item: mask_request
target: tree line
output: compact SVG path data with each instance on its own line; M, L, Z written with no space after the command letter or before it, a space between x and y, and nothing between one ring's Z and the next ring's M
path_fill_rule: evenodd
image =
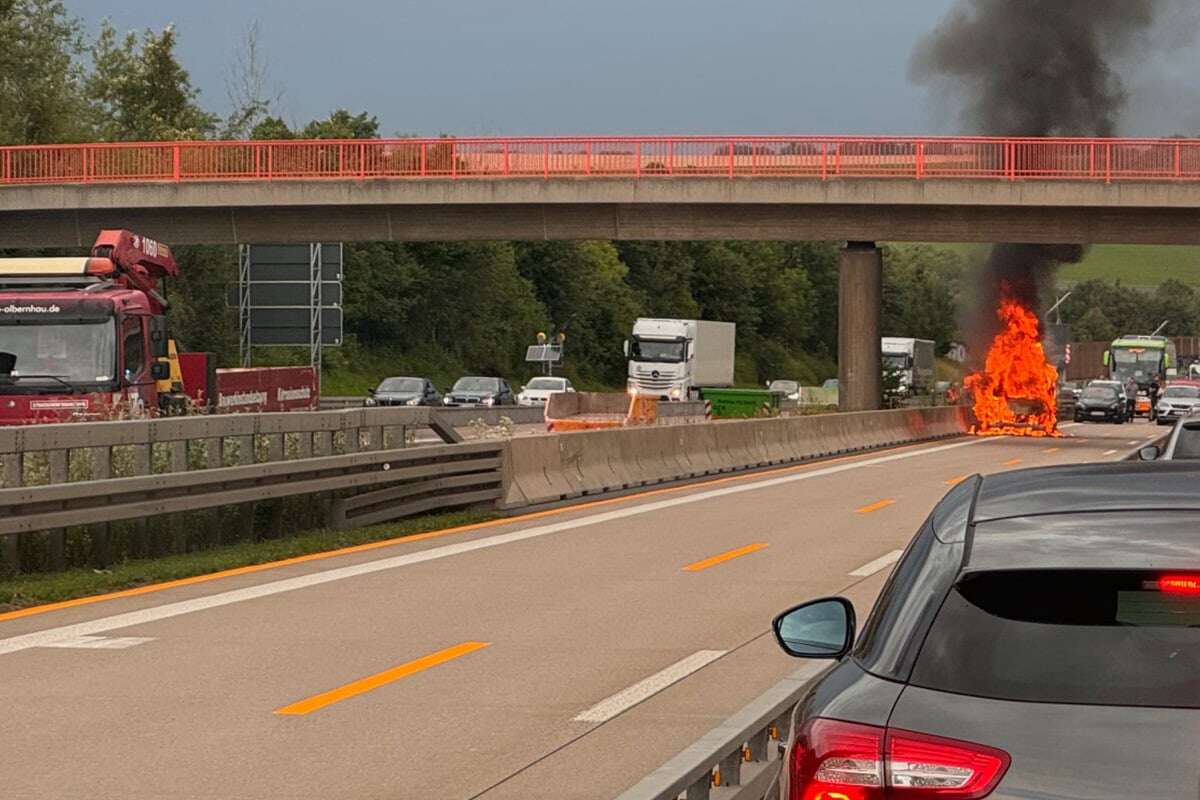
M1109 341L1127 334L1149 334L1165 322L1161 335L1174 336L1200 336L1200 296L1193 287L1175 279L1166 280L1152 291L1128 287L1119 282L1094 279L1076 284L1061 308L1064 322L1070 323L1072 339L1076 341Z

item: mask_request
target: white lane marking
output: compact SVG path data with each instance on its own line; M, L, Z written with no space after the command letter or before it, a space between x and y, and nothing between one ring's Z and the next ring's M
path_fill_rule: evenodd
M898 461L999 440L991 438L973 438L966 441L898 453L704 491L484 538L437 547L393 557L310 573L257 585L34 632L0 640L0 655L16 652L75 637L98 634L318 585L536 538L721 497L845 472L874 464Z
M1132 446L1136 445L1140 443L1140 440L1133 440L1126 443L1131 446Z
M601 723L613 718L683 679L726 654L726 650L701 650L605 699L573 718L576 722Z
M865 577L870 576L898 561L903 553L903 550L894 550L862 566L848 574L853 577Z
M1063 429L1067 428L1076 427L1083 423L1072 422L1064 424L1058 426L1059 429Z
M1103 456L1107 456L1115 454L1118 452L1116 449L1111 449L1102 453Z
M78 636L78 637L47 643L41 646L55 648L78 649L126 649L154 640L150 637L111 637L89 636Z

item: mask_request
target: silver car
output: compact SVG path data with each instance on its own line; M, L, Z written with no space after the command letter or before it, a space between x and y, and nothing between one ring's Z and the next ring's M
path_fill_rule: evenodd
M782 775L784 800L918 798L1021 800L1116 800L1200 797L1200 491L1200 464L1123 462L1025 470L965 480L941 501L907 548L857 638L853 608L843 597L812 601L780 614L773 625L781 647L794 656L833 659L836 663L813 683L797 708Z
M1158 424L1163 425L1170 424L1187 415L1200 404L1200 384L1190 383L1186 384L1168 384L1157 401L1156 414Z

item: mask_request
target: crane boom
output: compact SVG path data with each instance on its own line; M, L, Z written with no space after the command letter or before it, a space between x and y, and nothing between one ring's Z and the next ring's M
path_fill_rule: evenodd
M155 311L161 314L168 306L166 299L158 290L160 281L165 278L179 276L179 270L169 247L155 240L124 230L102 230L95 241L91 253L93 258L108 258L117 270L117 281L124 282L128 287L142 290L161 307Z

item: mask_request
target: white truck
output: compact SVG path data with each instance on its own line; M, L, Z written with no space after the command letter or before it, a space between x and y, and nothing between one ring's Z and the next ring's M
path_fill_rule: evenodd
M901 395L917 395L926 394L932 389L935 375L936 346L934 341L920 339L896 337L883 337L881 341L882 369L896 371L899 375L899 385L898 390Z
M631 339L624 343L628 360L628 390L630 394L655 397L661 400L680 401L698 398L700 388L727 388L733 386L736 323L695 320L640 318L634 324Z

